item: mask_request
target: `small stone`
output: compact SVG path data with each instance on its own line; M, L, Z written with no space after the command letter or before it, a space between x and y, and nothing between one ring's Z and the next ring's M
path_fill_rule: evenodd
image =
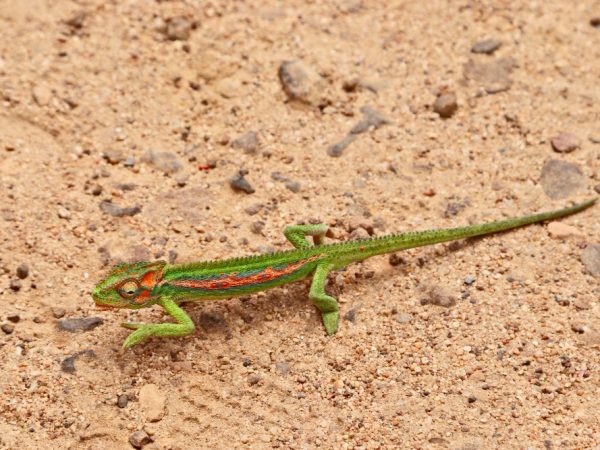
M391 266L397 266L406 262L404 258L396 253L394 253L389 256L388 261Z
M600 16L598 16L590 19L590 24L592 27L599 28L600 30Z
M471 285L476 282L476 277L472 276L468 276L464 278L464 284L467 285Z
M468 403L472 404L472 403L476 402L477 398L473 395L469 395L467 398Z
M232 76L230 77L222 78L215 83L215 90L223 97L229 99L238 97L244 94L244 85L241 79L237 76Z
M85 19L87 17L87 13L84 11L78 11L73 14L69 19L65 20L65 24L72 28L74 30L79 30L83 28Z
M349 133L351 135L356 135L361 134L367 131L372 127L376 129L384 125L391 123L391 121L381 113L373 108L369 106L365 106L360 109L363 114L363 116L361 120L353 126Z
M327 154L332 157L337 157L341 156L344 150L356 139L356 135L348 134L350 135L345 136L342 140L330 146L327 151Z
M249 132L234 140L231 144L231 148L242 149L247 153L250 154L255 154L259 150L260 144L257 133L255 132Z
M166 174L172 174L181 170L183 166L176 155L170 152L158 152L151 150L144 155L143 160L148 163L152 165L159 170Z
M131 156L129 156L124 160L123 165L126 167L131 168L135 166L135 158Z
M255 373L253 373L249 375L247 379L249 385L252 386L253 386L260 382L261 378L259 374Z
M122 394L118 396L117 402L117 406L122 409L128 406L129 396L126 394Z
M264 228L265 224L265 222L261 221L256 221L252 223L251 227L251 231L256 234L261 234Z
M290 100L298 101L309 105L316 106L320 104L325 85L324 81L320 75L311 68L299 61L285 61L280 66L278 72L278 76L284 91Z
M552 237L560 239L564 239L570 237L574 237L581 238L586 237L584 233L578 229L572 226L559 222L552 222L548 224L547 229L549 233Z
M187 184L190 174L186 172L181 172L183 173L176 174L174 178L178 186L183 187Z
M49 104L51 100L53 95L51 90L47 86L41 85L35 85L32 90L32 96L34 100L38 106L45 106Z
M552 199L564 199L585 188L587 183L584 175L581 169L578 165L561 160L551 159L546 162L541 170L540 182L545 193Z
M52 309L52 313L54 318L59 319L65 316L66 312L65 308L59 307L55 307L53 308Z
M596 243L591 243L584 249L581 255L581 260L584 265L590 274L596 278L600 278L600 244Z
M453 217L460 213L460 212L466 208L466 206L464 203L456 202L452 202L448 203L444 212L444 217L448 218Z
M65 358L61 363L61 369L63 372L72 374L76 372L75 362L77 358L81 356L85 356L93 358L97 357L93 350L87 349L89 350L84 350L76 353Z
M264 206L262 203L256 203L244 209L245 212L249 215L254 215L261 211Z
M91 191L92 195L97 196L98 196L102 193L103 189L104 188L100 185L95 185L92 189Z
M99 205L101 210L106 213L112 216L117 217L133 216L141 212L141 207L137 205L130 207L122 207L114 203L110 200L104 200Z
M441 118L449 118L456 112L458 108L457 99L455 93L452 92L443 94L437 97L434 104L433 109Z
M579 322L572 322L571 325L571 330L577 333L582 334L586 331L587 327L583 323Z
M431 284L427 285L421 285L420 289L426 296L426 298L422 299L422 304L430 304L445 307L450 307L456 305L456 299L454 296L447 292L445 288L439 285Z
M119 149L108 149L103 152L103 158L110 164L114 165L118 164L125 159L122 151Z
M103 323L103 319L99 317L87 317L85 318L73 318L63 319L58 321L58 325L60 329L71 332L85 331L89 331L95 328Z
M16 292L20 290L22 287L21 281L17 279L12 279L11 281L10 279L9 285L10 289Z
M173 40L187 40L190 36L192 28L191 22L185 17L179 16L171 19L167 22L166 31L166 35L168 39Z
M349 311L344 314L343 319L353 323L355 322L357 313L359 309L359 307L356 307L349 310Z
M289 180L285 182L284 185L287 189L294 193L298 193L300 191L301 187L301 186L300 182L291 180Z
M132 433L129 437L129 442L134 448L139 449L143 448L146 445L152 442L152 440L146 432L142 430L139 430Z
M255 192L255 190L245 178L247 171L242 170L228 180L231 187L235 190L244 192L248 194L251 194Z
M18 266L16 270L16 274L19 279L24 279L28 277L29 273L29 269L27 264L23 263Z
M71 216L71 214L67 209L63 207L59 207L57 213L57 214L59 218L68 220Z
M149 422L156 422L162 419L165 413L166 397L165 391L160 389L156 384L146 384L140 389L139 398L140 409L141 409L144 416Z
M486 40L481 40L474 43L471 48L471 52L477 54L491 54L501 47L502 43L498 40L494 39L484 39Z
M15 328L13 324L7 323L6 324L2 324L1 327L0 327L5 334L12 334Z
M8 315L7 316L7 320L8 320L13 323L18 323L20 320L21 319L19 314L10 314Z
M561 153L568 153L573 151L577 149L581 146L581 140L575 135L571 133L564 132L554 136L551 140L551 144L554 151Z
M488 94L493 94L509 90L512 84L512 80L510 76L516 65L515 59L509 57L494 60L486 63L470 60L463 66L463 75L466 80L473 80L483 86Z
M412 316L409 314L403 313L399 313L395 316L395 320L399 323L402 324L406 324L410 322L412 320Z

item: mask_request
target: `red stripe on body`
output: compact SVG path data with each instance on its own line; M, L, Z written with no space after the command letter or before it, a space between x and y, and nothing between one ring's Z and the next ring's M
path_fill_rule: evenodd
M271 281L294 272L303 266L321 257L321 255L316 255L309 258L288 264L287 268L275 269L270 266L257 273L241 278L236 276L239 272L233 272L219 279L207 280L174 280L166 282L173 286L193 289L214 290L219 290L267 282Z

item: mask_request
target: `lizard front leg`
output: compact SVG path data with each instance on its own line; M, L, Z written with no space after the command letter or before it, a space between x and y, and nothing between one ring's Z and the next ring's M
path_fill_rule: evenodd
M175 319L177 323L146 324L142 323L123 323L122 326L126 328L135 330L126 339L122 348L127 348L140 343L149 338L154 336L161 337L174 337L185 336L193 333L195 329L195 325L191 319L182 308L180 308L171 298L161 298L158 302L165 310L169 315Z
M333 268L333 264L327 262L323 262L318 265L314 273L312 283L310 288L309 297L313 303L321 312L323 323L327 333L330 335L334 334L338 329L339 315L339 307L336 299L326 294L324 288L328 273Z
M315 225L295 225L289 226L284 229L284 234L286 237L292 244L295 248L302 249L311 247L310 243L306 238L306 236L313 236L314 245L323 245L324 237L328 229L328 226L324 224L317 224Z

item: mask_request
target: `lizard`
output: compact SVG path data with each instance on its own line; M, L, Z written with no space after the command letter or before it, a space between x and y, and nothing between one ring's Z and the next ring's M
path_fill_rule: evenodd
M535 223L556 219L579 212L593 205L598 197L567 208L504 220L460 227L401 233L329 244L323 243L328 226L324 224L292 225L285 228L284 234L294 249L267 254L228 259L175 264L171 265L163 261L146 261L118 264L108 274L91 292L95 304L100 308L116 308L139 309L159 305L176 321L154 324L124 322L121 326L133 330L124 342L123 347L127 348L140 343L151 337L178 337L192 334L195 329L194 323L180 305L191 301L225 299L265 290L313 276L308 297L320 312L326 333L332 336L338 329L339 309L337 300L325 292L326 279L331 270L340 269L351 263L361 261L373 256L418 247L500 232Z

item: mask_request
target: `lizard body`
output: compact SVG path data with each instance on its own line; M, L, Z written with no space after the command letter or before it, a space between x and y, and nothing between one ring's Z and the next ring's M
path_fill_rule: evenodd
M126 348L141 342L152 336L183 336L193 333L195 327L191 319L179 305L188 301L223 299L265 290L313 276L309 297L321 313L324 325L328 335L337 332L339 316L337 300L325 293L324 287L327 276L330 271L373 256L411 248L504 231L529 224L563 217L580 211L594 204L596 199L592 200L564 209L500 221L455 228L404 233L324 245L323 239L327 229L327 225L296 225L285 228L284 234L296 249L262 255L203 262L169 265L165 261L131 263L118 265L93 289L92 296L98 307L139 309L159 304L177 323L146 324L140 323L123 323L124 327L135 330L123 343ZM313 236L314 245L307 240L307 236Z

